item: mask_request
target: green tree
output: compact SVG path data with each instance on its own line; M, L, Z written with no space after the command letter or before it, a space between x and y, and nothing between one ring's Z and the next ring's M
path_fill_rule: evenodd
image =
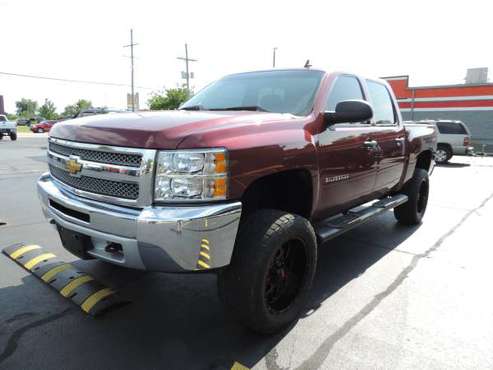
M16 121L17 119L18 118L16 114L8 114L7 112L7 119L10 121Z
M58 114L56 112L56 108L53 102L47 99L45 99L45 101L43 105L39 108L38 114L42 117L49 120L57 119L58 118Z
M186 88L176 88L172 89L167 89L163 92L156 92L152 94L148 101L149 108L152 110L170 110L178 108L181 104L187 100L190 96Z
M38 104L37 102L30 99L23 98L19 101L16 101L16 108L17 116L21 117L25 117L29 118L34 116L37 110Z
M66 106L62 115L65 117L73 117L81 111L92 107L92 102L88 100L83 99L79 99L77 102L71 105Z

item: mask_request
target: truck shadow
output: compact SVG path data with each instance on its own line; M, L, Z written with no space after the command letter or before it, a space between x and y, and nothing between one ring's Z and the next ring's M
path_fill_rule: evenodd
M230 369L235 361L250 368L264 359L268 368L279 369L273 349L292 328L280 334L268 337L254 334L242 328L227 315L217 297L215 274L177 274L145 273L127 270L95 261L77 261L73 264L118 290L133 303L95 319L84 315L79 308L31 275L24 277L20 285L0 288L0 368L59 368L62 363L64 369L81 368L122 369L131 368L154 369ZM362 274L414 233L417 228L381 225L391 222L391 214L385 214L382 219L363 225L358 233L340 237L321 246L319 251L318 268L308 309L301 321L315 312L337 291ZM367 242L360 236L378 232L382 226L391 231L384 243Z
M447 168L459 168L468 167L472 165L468 163L448 162L450 163L444 163L436 166Z

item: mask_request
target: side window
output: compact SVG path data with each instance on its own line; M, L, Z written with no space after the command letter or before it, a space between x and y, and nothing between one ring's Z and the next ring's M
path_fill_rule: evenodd
M326 108L327 111L335 111L336 104L342 101L354 99L364 99L362 91L360 84L354 76L342 75L336 79L335 84L331 91L327 101Z
M372 81L367 81L367 83L370 101L373 107L374 113L373 121L377 124L393 124L396 122L393 104L392 101L391 96L386 86L376 82Z
M437 122L437 126L439 130L440 133L445 134L467 134L466 130L464 128L461 124L453 122Z

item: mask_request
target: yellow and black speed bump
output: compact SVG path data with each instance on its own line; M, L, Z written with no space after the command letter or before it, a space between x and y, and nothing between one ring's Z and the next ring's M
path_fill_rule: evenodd
M3 249L3 253L46 283L55 289L63 296L70 299L76 304L85 312L93 316L96 316L110 309L128 302L122 300L116 292L98 282L91 276L79 270L71 264L58 260L54 254L45 251L38 245L15 244Z

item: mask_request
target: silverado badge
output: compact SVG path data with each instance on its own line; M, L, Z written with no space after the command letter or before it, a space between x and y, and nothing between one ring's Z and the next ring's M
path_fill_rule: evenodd
M65 166L67 171L70 173L68 174L74 175L78 174L82 169L82 163L81 165L78 161L79 158L75 156L71 156L69 160L67 161Z

